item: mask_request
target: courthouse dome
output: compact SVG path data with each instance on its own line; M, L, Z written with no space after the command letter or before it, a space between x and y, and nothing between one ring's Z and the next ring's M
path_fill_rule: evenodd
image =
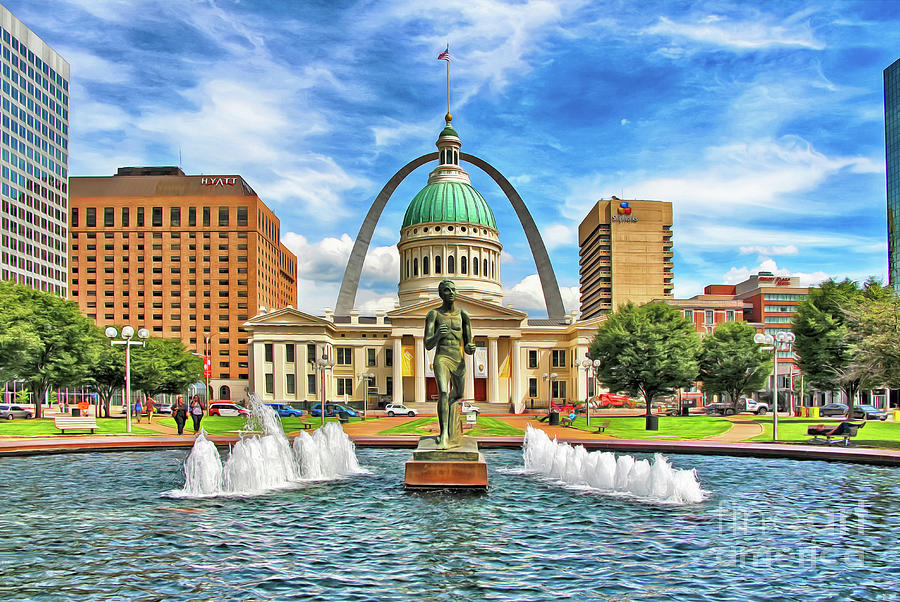
M417 224L439 222L469 223L496 229L496 222L493 213L484 198L471 184L455 180L439 180L428 184L411 200L404 217L402 228Z

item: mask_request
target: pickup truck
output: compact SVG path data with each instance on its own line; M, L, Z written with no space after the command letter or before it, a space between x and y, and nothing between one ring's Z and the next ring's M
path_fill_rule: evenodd
M751 398L740 398L737 403L726 401L721 401L707 404L705 408L708 415L721 414L727 416L743 412L750 412L761 415L766 413L770 410L768 403L755 400Z

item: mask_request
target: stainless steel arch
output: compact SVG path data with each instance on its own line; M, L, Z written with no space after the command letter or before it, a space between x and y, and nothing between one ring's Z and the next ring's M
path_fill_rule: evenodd
M497 170L487 162L475 156L460 152L460 159L474 165L489 175L500 187L506 195L513 207L525 232L540 279L548 317L552 319L561 319L566 315L555 274L543 241L531 215L520 196L508 180ZM418 157L397 171L376 197L361 226L345 270L335 310L335 315L349 315L354 305L365 256L378 221L387 202L397 187L412 171L425 164L438 159L438 153L434 152Z

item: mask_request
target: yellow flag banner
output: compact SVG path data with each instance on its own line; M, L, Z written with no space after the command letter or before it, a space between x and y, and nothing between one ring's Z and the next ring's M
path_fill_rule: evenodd
M509 356L505 357L501 366L499 377L502 378L510 378L511 374L511 362Z
M402 359L402 376L407 377L411 377L415 376L415 345L403 345L401 353Z

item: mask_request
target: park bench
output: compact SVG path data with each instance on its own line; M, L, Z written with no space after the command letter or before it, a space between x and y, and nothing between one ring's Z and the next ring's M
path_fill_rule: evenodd
M608 428L610 424L610 420L607 419L602 422L598 427L596 432L601 433L605 432L606 428Z
M305 430L314 428L313 424L302 419L299 423L301 427Z
M82 417L56 416L53 418L54 422L54 426L64 434L66 430L77 429L89 429L93 435L94 430L99 428L94 417Z
M809 442L814 443L823 443L827 444L836 443L841 443L845 446L849 446L849 438L857 435L858 429L864 427L865 423L856 424L848 421L844 421L836 425L831 425L821 424L808 427L807 434L815 437ZM841 438L841 441L832 441L832 438ZM824 441L818 437L825 437Z

